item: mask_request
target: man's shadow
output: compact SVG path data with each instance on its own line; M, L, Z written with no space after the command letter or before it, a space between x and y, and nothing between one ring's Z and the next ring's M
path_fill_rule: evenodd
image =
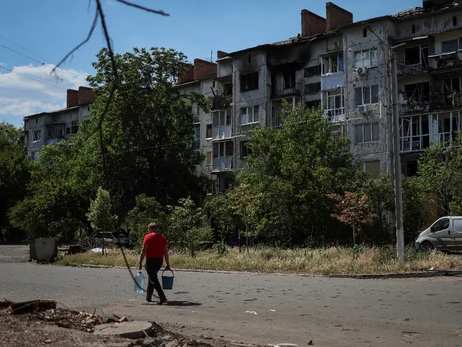
M177 306L181 307L194 306L199 306L203 303L195 302L180 300L174 300L170 301L170 300L160 305L158 305L157 302L153 301L154 302L148 302L142 303L142 305L155 306Z

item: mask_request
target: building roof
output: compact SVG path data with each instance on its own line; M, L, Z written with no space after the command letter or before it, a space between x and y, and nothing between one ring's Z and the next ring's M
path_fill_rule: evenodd
M47 112L43 112L26 116L23 117L23 119L25 119L41 115L52 114L63 113L67 111L70 111L79 109L79 107L87 104L82 104L82 105L70 107L71 108L64 108L57 110Z

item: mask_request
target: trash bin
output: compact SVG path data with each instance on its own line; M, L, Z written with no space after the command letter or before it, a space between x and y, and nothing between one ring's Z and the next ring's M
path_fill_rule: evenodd
M40 238L35 240L35 250L37 261L51 261L55 258L57 254L57 250L56 239L54 238Z

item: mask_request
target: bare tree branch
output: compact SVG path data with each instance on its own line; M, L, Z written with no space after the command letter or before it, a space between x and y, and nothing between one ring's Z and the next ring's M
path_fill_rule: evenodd
M100 17L104 35L105 37L107 47L109 52L109 56L111 61L114 78L114 79L113 83L118 80L117 72L117 68L111 42L105 19L105 17L101 4L101 0L96 0L97 6L97 13L99 13L99 17Z
M129 6L149 12L164 16L169 16L169 14L164 12L164 11L159 10L155 10L136 4L135 4L125 0L117 0L117 1L126 5Z
M59 68L61 64L65 61L76 51L82 46L86 43L88 42L92 35L96 26L98 19L98 11L95 11L95 16L92 25L88 34L87 38L74 48L52 69L51 74L55 73L55 71Z

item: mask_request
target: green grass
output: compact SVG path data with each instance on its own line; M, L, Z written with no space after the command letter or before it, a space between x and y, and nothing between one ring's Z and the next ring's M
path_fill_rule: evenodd
M193 259L187 252L175 251L170 251L170 260L172 268L204 270L241 271L271 273L291 273L329 275L350 274L380 274L425 271L430 269L441 270L462 270L462 261L457 257L449 256L439 252L426 253L418 252L412 249L406 249L406 263L399 263L395 258L395 251L391 248L361 247L355 252L350 248L338 247L288 250L264 247L247 249L243 248L241 253L237 248L228 248L225 255L219 256L216 251L211 250L198 252ZM72 266L87 265L126 266L121 251L116 248L104 255L93 253L86 253L62 256L58 261L59 264ZM138 259L138 253L130 250L124 250L129 266L136 267Z

